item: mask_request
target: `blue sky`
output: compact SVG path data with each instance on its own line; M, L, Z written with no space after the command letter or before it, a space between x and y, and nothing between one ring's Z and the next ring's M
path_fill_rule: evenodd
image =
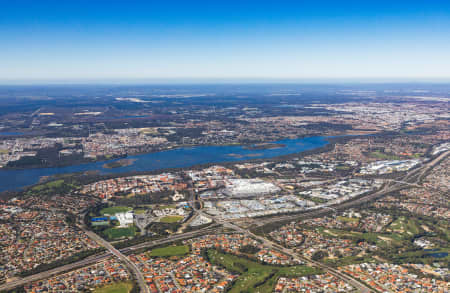
M227 79L380 79L450 79L450 1L431 0L425 1L343 1L244 1L113 1L62 1L41 1L0 0L0 81L73 80Z

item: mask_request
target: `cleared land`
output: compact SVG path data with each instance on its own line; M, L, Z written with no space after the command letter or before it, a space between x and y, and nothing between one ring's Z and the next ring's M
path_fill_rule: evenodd
M146 209L145 209L137 208L139 209L135 209L133 210L134 214L144 214L146 211Z
M131 282L119 282L95 289L94 292L95 293L128 293L132 290L133 286Z
M189 247L186 245L181 245L179 246L170 246L158 248L152 250L149 255L152 257L162 257L175 256L179 256L187 254L189 251Z

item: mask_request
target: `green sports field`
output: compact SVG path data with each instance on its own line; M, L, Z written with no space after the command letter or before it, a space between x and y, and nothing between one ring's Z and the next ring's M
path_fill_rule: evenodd
M116 213L126 212L132 210L132 208L124 206L114 206L112 207L104 208L100 210L100 212L102 215L106 215L106 214L110 215L114 215Z
M181 216L166 216L162 218L161 217L160 222L167 223L175 223L180 221L185 217Z
M103 233L110 239L114 239L124 237L134 237L136 233L137 230L136 227L132 226L131 227L123 228L110 228L106 229Z

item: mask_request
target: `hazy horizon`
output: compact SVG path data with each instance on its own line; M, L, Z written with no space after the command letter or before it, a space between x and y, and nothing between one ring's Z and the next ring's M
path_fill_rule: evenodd
M363 79L353 78L328 78L316 79L312 78L304 79L293 79L271 78L260 79L256 78L176 78L164 79L100 79L69 79L59 80L55 79L41 80L0 80L0 86L31 86L35 85L46 86L59 85L63 86L78 85L167 85L212 85L216 84L221 85L259 84L263 85L278 84L306 85L311 84L335 85L382 84L450 84L450 78L367 78Z

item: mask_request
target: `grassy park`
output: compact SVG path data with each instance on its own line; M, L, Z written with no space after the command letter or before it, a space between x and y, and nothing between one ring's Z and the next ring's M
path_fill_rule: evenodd
M178 246L170 246L158 248L153 249L149 254L149 256L154 257L162 257L179 256L187 254L189 251L189 247L186 245L180 245Z

